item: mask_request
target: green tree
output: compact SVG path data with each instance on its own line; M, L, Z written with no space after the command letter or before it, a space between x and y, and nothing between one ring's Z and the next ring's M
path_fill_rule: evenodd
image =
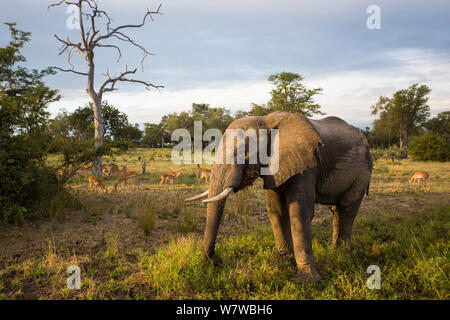
M165 140L166 141L170 139L170 138L169 134L167 132L164 128L162 124L144 123L144 127L145 127L144 131L143 142L144 143L150 148L157 147L164 147Z
M431 89L425 85L420 85L416 83L410 86L406 89L399 90L394 93L392 98L381 96L376 104L371 107L372 114L380 114L381 127L387 130L397 132L399 139L400 148L407 147L410 136L417 134L426 121L430 114L430 108L427 103L428 99L427 95L430 93Z
M117 141L122 141L129 142L135 145L137 145L142 142L143 133L140 129L138 124L127 124L114 132L114 140Z
M230 111L224 108L213 108L208 104L201 104L193 103L192 108L190 113L192 117L193 121L202 121L202 128L203 132L211 128L215 128L220 130L224 132L228 126L233 120L233 118L230 114Z
M397 128L397 121L393 112L380 112L379 118L373 121L373 130L371 140L373 144L379 147L389 147L395 144L399 144L399 131ZM384 97L380 97L380 100L386 98Z
M275 110L265 104L261 104L251 103L251 108L249 112L248 111L248 115L255 116L263 116L268 114L272 112L278 111L280 110Z
M309 89L304 86L302 82L304 78L301 74L286 72L280 72L282 73L273 74L268 77L268 81L272 82L276 87L271 91L272 99L268 102L267 107L263 106L258 111L264 111L264 109L271 112L278 111L282 111L302 114L309 117L313 116L315 114L324 114L319 110L321 105L314 103L313 97L318 94L322 92L322 88Z
M108 140L124 141L129 140L127 137L127 133L133 135L129 138L132 140L136 138L136 134L139 135L136 131L136 125L130 125L128 121L128 116L117 109L106 101L102 101L102 108L104 128L104 137ZM69 115L69 120L73 130L73 135L84 141L94 138L94 115L92 102L82 107L78 107L73 113Z
M428 131L421 136L417 136L412 138L409 148L409 152L414 159L424 161L440 161L442 162L450 160L450 143L449 139L436 133L432 131Z
M442 112L440 113L435 117L427 121L424 125L426 129L442 135L448 137L446 138L450 137L450 111L446 111L448 112Z
M49 103L59 100L58 92L47 87L43 81L44 77L53 73L50 69L38 70L29 70L18 64L27 60L21 53L21 49L30 39L31 33L18 30L15 23L5 23L9 28L11 40L5 47L0 48L0 175L1 179L0 190L0 220L16 221L27 215L32 206L50 197L54 194L57 181L53 170L45 165L45 158L50 147L50 139L48 135L48 113L46 109Z

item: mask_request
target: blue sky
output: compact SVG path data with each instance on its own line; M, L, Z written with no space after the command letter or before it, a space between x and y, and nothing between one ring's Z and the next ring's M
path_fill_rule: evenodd
M343 0L338 1L252 0L220 0L124 1L100 0L99 5L111 13L113 24L132 23L140 21L146 8L155 9L161 2L163 15L157 16L142 29L130 34L154 54L146 59L144 72L139 71L136 77L166 87L160 91L148 91L138 85L120 84L119 91L106 95L106 99L128 115L131 123L158 122L162 115L189 109L192 103L209 103L215 107L225 107L233 111L249 108L251 102L264 103L268 101L271 86L266 79L272 73L287 71L303 74L307 87L323 87L323 94L316 99L326 114L338 116L359 127L369 126L374 118L370 114L370 106L376 102L379 95L389 95L416 82L429 85L432 89L429 102L433 115L450 109L450 0L412 1ZM32 40L24 50L28 67L39 68L54 65L67 68L66 58L58 55L59 43L54 39L53 34L79 41L78 31L67 29L66 22L69 16L64 7L47 10L50 0L17 0L1 7L0 22L17 22L20 29L32 32ZM49 85L62 91L63 99L48 108L54 115L61 107L70 111L88 101L85 77L60 73L47 79ZM103 48L97 55L97 81L102 80L107 67L112 75L119 73L126 66L139 66L140 54L133 47L125 46L122 51L124 57L117 64L115 51ZM366 26L367 6L378 5L381 11L381 30L369 30ZM0 26L0 45L4 45L7 35L6 27ZM86 69L82 59L74 59L79 70Z

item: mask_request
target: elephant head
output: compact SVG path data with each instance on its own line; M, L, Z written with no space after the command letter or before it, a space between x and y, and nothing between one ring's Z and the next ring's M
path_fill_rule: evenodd
M252 116L246 117L233 121L227 129L221 140L215 160L212 167L209 189L202 194L185 201L197 200L208 197L203 202L207 203L207 219L203 242L203 252L209 258L219 259L214 255L216 237L227 196L232 192L236 192L250 185L259 177L263 179L265 189L275 189L293 176L317 165L317 149L322 142L317 132L306 118L302 115L280 112L276 112L262 117ZM252 131L256 133L258 143L252 145L251 139L247 136L236 143L234 138L229 140L228 132L233 129L240 129L244 132ZM268 149L271 159L271 163L261 163L261 156ZM244 150L244 161L239 163L238 158L239 150ZM234 156L234 162L229 163L227 157L231 152ZM250 161L257 153L256 161ZM265 168L267 173L261 174ZM277 166L272 162L278 161ZM261 135L267 133L266 138Z

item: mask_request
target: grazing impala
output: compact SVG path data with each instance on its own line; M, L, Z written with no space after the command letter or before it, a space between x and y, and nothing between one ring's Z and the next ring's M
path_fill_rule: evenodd
M208 184L208 178L210 178L211 174L211 170L209 169L202 169L198 164L198 169L196 173L196 177L198 184L203 178L205 179L205 183Z
M169 180L170 180L170 183L172 187L174 183L174 180L178 178L178 177L182 175L182 172L172 172L170 171L166 173L161 175L161 179L160 184L161 185L165 183Z
M116 175L122 174L128 171L126 166L122 166L122 169L118 169L120 168L116 165L111 163L109 172L108 174L109 176L118 174Z
M429 175L427 172L423 171L417 171L419 172L415 172L409 181L409 185L410 185L415 182L418 184L420 184L420 180L423 180L426 185L426 183L429 177Z
M108 191L106 187L103 184L100 178L94 176L90 176L89 179L89 188L91 191L93 187L99 187L105 194L109 192Z
M137 172L133 171L126 171L126 167L125 170L119 178L120 179L116 182L114 186L114 190L116 190L118 185L123 181L126 186L127 184L127 180L130 179L134 179L136 184L137 184L138 180L137 179L139 174Z

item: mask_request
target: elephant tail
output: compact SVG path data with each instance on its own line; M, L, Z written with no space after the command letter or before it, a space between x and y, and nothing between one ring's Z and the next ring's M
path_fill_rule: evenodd
M369 195L370 181L369 183L366 190L366 195Z

